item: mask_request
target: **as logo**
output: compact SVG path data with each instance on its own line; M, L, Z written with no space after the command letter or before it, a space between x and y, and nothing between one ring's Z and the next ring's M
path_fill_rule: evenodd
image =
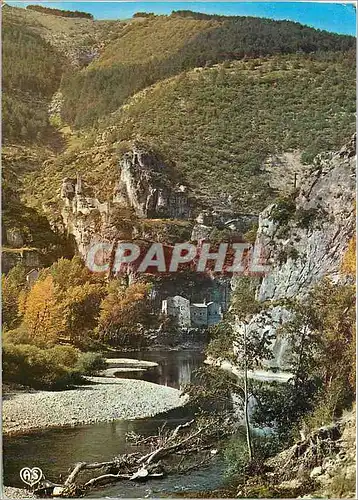
M23 482L31 487L32 487L37 483L40 481L43 476L42 470L40 468L36 467L35 467L31 469L28 467L26 467L20 470L20 477Z

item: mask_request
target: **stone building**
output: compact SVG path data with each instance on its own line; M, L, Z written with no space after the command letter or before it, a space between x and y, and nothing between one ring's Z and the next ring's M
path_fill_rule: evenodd
M185 218L190 218L191 212L189 200L187 191L187 187L183 185L179 185L172 193L169 194L168 199L168 214L170 218L176 218L180 219Z
M221 305L215 302L193 303L191 305L189 300L180 296L176 296L174 297L170 297L162 301L162 314L174 318L179 326L184 328L187 327L207 327L219 323L222 318Z
M190 301L184 297L178 296L170 297L162 301L162 314L170 317L176 320L178 326L185 328L191 326L190 313Z
M209 326L214 325L220 322L222 318L221 306L215 302L202 303L195 303L190 306L191 322L191 326Z
M108 215L110 211L110 202L104 202L102 203L95 198L86 196L85 195L82 185L82 179L78 173L76 179L68 178L63 179L61 190L61 197L64 202L64 208L68 211L74 214L88 215L92 213L96 210L101 214Z
M202 304L196 303L198 304L193 304L190 306L190 310L191 324L196 327L207 326L207 305L203 303Z
M26 281L31 288L36 281L37 280L40 273L40 269L37 269L35 268L31 270L26 274Z

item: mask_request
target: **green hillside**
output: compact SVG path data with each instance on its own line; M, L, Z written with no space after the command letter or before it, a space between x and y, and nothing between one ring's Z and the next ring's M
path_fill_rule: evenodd
M173 162L180 176L206 204L241 210L261 210L277 195L268 185L268 178L262 167L269 154L300 150L303 160L309 163L318 152L339 148L355 129L355 38L316 30L296 23L244 17L210 16L188 12L174 13L170 16L137 17L127 23L57 17L29 10L12 8L6 11L4 38L4 91L5 140L34 144L45 137L49 130L46 110L50 97L59 87L64 95L61 126L71 125L59 130L67 146L66 150L38 162L35 168L16 171L24 202L41 210L43 203L55 208L62 179L79 171L96 196L103 200L111 196L119 176L118 163L120 156L133 140L140 140ZM98 57L85 68L66 66L67 74L61 77L60 63L63 45L77 51L82 45L93 47L101 40L103 44ZM31 81L31 98L23 85ZM37 105L43 121L37 121Z
M273 194L267 186L267 179L261 170L262 164L269 154L297 149L301 150L303 160L309 163L318 152L339 148L353 132L355 125L355 79L354 54L328 54L315 56L293 55L222 64L217 67L191 71L160 83L135 96L122 108L103 123L103 127L114 126L109 135L111 141L129 141L139 137L164 153L167 157L176 162L177 168L199 195L204 193L207 199L225 200L230 193L234 201L234 208L242 210L261 209L272 200Z
M62 17L79 18L84 18L93 20L93 15L82 11L75 11L58 9L45 7L40 5L29 5L25 8L31 10L43 13Z
M3 81L3 140L7 143L18 143L52 145L57 140L53 136L55 129L49 125L48 106L54 93L59 89L61 78L64 72L74 72L89 62L92 52L95 54L99 47L104 47L109 39L113 40L126 24L120 21L95 21L85 18L60 17L55 10L37 6L26 9L12 7L4 5L2 11L2 33Z
M219 62L287 53L348 50L354 47L355 41L353 37L338 35L303 26L297 23L247 17L234 17L204 16L193 13L175 13L170 16L153 16L136 23L129 24L103 52L100 57L85 69L64 79L62 89L66 99L63 113L64 119L77 127L93 125L98 119L115 110L130 96L149 85L192 68L214 64Z
M2 46L3 94L3 135L5 142L40 142L45 140L49 131L49 123L47 111L47 107L52 95L59 88L62 70L61 58L48 43L26 25L16 23L13 18L6 16L7 10L5 12L2 33L3 42Z

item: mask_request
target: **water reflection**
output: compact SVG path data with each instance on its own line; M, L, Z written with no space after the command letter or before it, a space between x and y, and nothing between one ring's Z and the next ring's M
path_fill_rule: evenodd
M24 467L40 467L47 478L55 482L66 476L74 463L81 461L92 462L109 460L119 454L134 451L134 447L125 440L126 433L133 432L144 435L149 435L157 433L157 429L165 424L169 429L187 420L184 409L176 409L167 413L165 417L131 420L123 420L71 428L51 429L22 436L8 438L5 436L3 440L4 464L4 485L23 486L19 476L19 471Z
M117 376L124 378L137 378L166 386L174 387L178 389L182 388L189 383L194 382L194 377L193 372L203 363L205 356L201 351L152 351L130 352L118 352L106 354L107 358L117 358L121 357L125 358L142 360L153 361L159 364L157 368L140 371L127 372L119 373Z

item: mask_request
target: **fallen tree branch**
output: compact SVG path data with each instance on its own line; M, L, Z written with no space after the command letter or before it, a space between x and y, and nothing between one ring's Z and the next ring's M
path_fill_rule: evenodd
M221 435L229 430L216 420L207 421L193 429L189 430L196 420L193 419L176 427L173 431L165 431L163 426L158 435L145 438L145 442L156 448L143 455L138 452L120 455L110 461L90 463L82 462L77 463L72 471L64 482L62 496L77 496L87 489L103 483L121 480L142 481L152 478L159 478L173 468L178 472L182 469L182 473L208 462L212 457L206 454L203 460L199 461L201 458L199 453L212 447L213 443L218 437L218 428ZM82 472L97 469L104 469L100 475L89 479L87 478L82 482L77 478ZM179 466L173 466L173 462L168 462L169 467L165 467L161 460L166 458L173 454L178 454ZM185 459L190 455L198 455L189 467L185 466ZM182 431L186 431L185 435L181 435Z
M195 421L193 418L192 420L185 423L177 426L174 431L169 438L170 441L174 440L178 434L182 429L190 427Z
M185 444L201 434L203 431L209 427L209 425L199 429L198 431L184 439L179 443L168 446L168 447L164 446L142 457L139 461L140 464L144 463L148 465L152 462L154 458L158 459L179 449L183 447Z
M126 474L121 474L117 473L119 474L106 474L93 478L85 483L84 487L89 487L93 486L98 483L105 481L103 480L112 479L116 480L119 479L130 479L132 475Z
M78 462L75 467L66 480L64 484L64 486L68 486L74 483L75 480L80 471L86 466L86 463L84 462Z

